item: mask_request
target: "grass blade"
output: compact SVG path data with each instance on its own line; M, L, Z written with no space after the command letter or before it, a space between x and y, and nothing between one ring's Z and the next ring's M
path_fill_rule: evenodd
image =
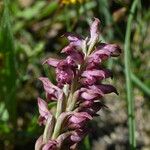
M136 9L137 3L138 5L138 0L134 0L132 5L131 8L129 16L127 22L127 26L125 38L124 50L125 56L124 54L125 71L126 82L127 94L128 111L128 118L129 134L129 140L130 148L131 150L135 150L136 149L136 145L135 130L135 118L134 103L133 92L132 88L131 73L131 63L130 65L131 60L130 55L131 57L130 52L130 45L131 29L133 19L133 15Z
M150 96L150 88L146 86L143 82L138 79L138 77L136 77L136 75L132 73L131 74L131 78L135 85L136 83L137 87L139 87L143 92L149 96Z
M4 7L3 14L1 19L0 34L0 52L2 59L2 64L0 70L0 92L0 100L3 100L5 104L5 106L9 114L9 119L13 125L14 127L16 123L16 101L15 97L16 93L16 77L15 58L15 53L14 55L15 48L13 39L13 35L11 25L9 7L9 2L8 0L4 0Z

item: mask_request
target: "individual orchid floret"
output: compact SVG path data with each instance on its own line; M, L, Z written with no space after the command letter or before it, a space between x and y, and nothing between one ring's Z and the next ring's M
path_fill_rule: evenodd
M100 35L99 31L99 27L100 23L99 19L95 18L94 19L94 20L92 24L91 23L90 32L90 39L88 43L89 47L89 51L91 51L94 46L99 40L99 33Z
M46 92L46 93L48 100L59 100L63 98L63 91L58 87L51 83L49 79L45 77L40 77L39 80L41 80L43 84L44 88L44 89Z
M105 84L106 85L102 84L98 84L100 85L93 85L89 86L86 88L82 88L79 90L80 96L80 98L82 98L86 100L90 100L99 99L103 97L105 95L103 94L108 94L113 92L117 94L119 93L115 90L117 89L111 85Z
M121 51L120 47L119 46L115 44L110 44L102 43L98 45L97 50L98 52L98 50L102 50L109 53L110 56L115 57L120 55Z
M58 65L56 69L56 78L57 82L61 85L62 84L70 84L74 77L75 71L76 66L73 65L76 65L72 62L73 63L66 61L68 60L65 60L61 61Z
M57 150L57 146L58 144L56 140L50 140L46 143L43 142L43 136L40 136L38 140L37 140L35 145L35 149L42 150Z
M46 62L45 60L43 64L47 64L46 63L51 66L56 67L57 67L58 64L61 60L53 58L50 58L46 60Z
M45 125L48 118L48 117L52 115L49 110L48 108L48 104L43 100L40 98L38 98L38 106L40 115L39 118L39 124L42 125L42 124Z
M69 118L68 124L68 128L75 129L83 127L89 120L92 120L92 117L86 112L78 112L74 114Z
M111 77L112 77L112 72L110 70L104 69L99 70L97 69L90 69L92 70L87 70L83 72L81 76L84 78L81 79L81 83L84 85L92 85L97 83L101 80Z
M100 99L96 100L92 100L84 101L86 100L81 100L78 108L78 112L83 112L83 111L89 114L92 118L99 115L96 113L102 108L109 108L107 106L103 104L103 100L98 100Z
M63 35L69 40L69 44L63 48L61 52L65 54L65 58L63 59L49 58L42 64L46 64L55 69L56 77L56 86L46 77L41 77L39 78L43 85L46 95L46 101L38 97L38 106L40 115L39 120L40 125L44 125L45 127L43 134L37 139L35 146L35 150L71 150L78 149L78 145L81 140L85 137L89 130L88 125L93 118L98 116L98 111L102 108L107 108L103 103L103 101L105 94L114 93L118 94L118 93L115 87L109 84L104 84L102 80L108 80L106 79L112 77L112 72L109 70L103 67L103 61L104 61L112 57L117 57L121 52L119 45L113 44L99 43L99 28L100 22L98 18L94 18L94 20L90 27L90 37L83 37L77 34L67 33ZM58 104L55 109L49 110L48 106L53 101Z
M115 44L110 44L102 43L97 46L99 47L96 47L94 51L88 56L87 63L88 64L87 67L88 69L92 68L96 66L99 66L100 63L102 63L102 61L106 60L110 57L112 56L113 57L119 56L121 52L121 50L119 46Z
M84 128L75 130L75 132L72 132L74 133L70 136L70 140L74 142L74 143L78 143L79 142L83 139L87 132L87 128L85 126Z
M82 38L83 37L77 34L69 33L67 33L63 35L68 39L68 40L70 44L67 46L72 46L77 48L81 50L83 47L84 39Z
M45 144L42 148L42 150L57 150L57 143L58 145L57 141L53 140L49 140L47 144Z

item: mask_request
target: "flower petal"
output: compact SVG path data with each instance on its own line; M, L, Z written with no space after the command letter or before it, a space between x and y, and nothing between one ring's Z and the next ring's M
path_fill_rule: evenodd
M70 44L63 48L61 52L63 53L67 53L67 54L75 50L76 47L72 44L70 42Z
M104 60L108 59L110 55L110 52L102 50L96 50L90 55L89 56L87 60L87 69L91 69L97 67L97 65L98 65Z
M88 113L84 112L78 112L80 113L76 113L71 116L69 120L72 124L73 123L78 124L88 120L91 120L92 118Z
M90 27L90 39L88 44L90 45L90 44L98 42L99 38L99 30L100 20L98 18L94 18L94 20Z
M80 64L83 63L84 58L84 54L82 52L78 51L75 51L71 52L71 54L66 58L67 60L70 59L76 63L76 64Z
M41 80L43 84L44 88L44 89L48 94L49 99L50 97L55 100L56 99L57 100L58 99L62 99L63 95L63 91L58 87L51 83L49 79L45 77L40 77L39 80Z
M102 43L97 47L98 52L100 49L100 51L104 50L102 51L106 51L110 53L110 57L111 56L115 57L120 55L121 51L121 49L118 45L114 44L110 44Z
M50 112L49 112L48 108L48 104L42 99L38 97L38 106L40 115L43 117L47 116Z
M100 80L110 77L112 77L112 72L110 70L106 69L87 69L89 70L85 70L81 75L83 77L85 77L80 80L80 82L84 85L90 85L94 84Z
M118 94L118 93L115 87L109 84L98 84L100 85L95 85L89 86L89 90L90 89L94 91L99 91L100 93L107 94L114 92L114 93Z
M37 140L35 144L35 150L40 150L42 148L43 144L43 135L41 135Z
M47 60L43 62L43 64L47 63L49 65L55 67L57 67L58 64L61 60L53 58L51 58L47 59Z
M57 141L53 140L49 140L48 143L43 146L42 150L57 150L57 143L58 145Z
M108 70L104 69L100 70L94 69L92 70L87 70L83 72L81 76L89 78L89 77L93 76L94 77L99 77L97 79L101 80L108 77L112 76L111 72Z
M79 62L79 64L83 62L84 56L83 52L78 50L77 49L73 44L70 44L67 46L63 49L62 48L62 52L64 52L69 55L67 58L68 60L68 57L78 64Z
M81 129L78 129L73 132L73 133L70 137L71 141L75 142L76 143L80 142L84 137L87 133L87 129L85 128Z
M83 42L84 41L82 37L81 36L77 34L71 33L67 32L69 33L64 34L64 36L68 39L71 44L72 42L72 45L82 48Z
M81 88L79 91L81 98L85 99L86 100L91 100L103 97L103 94L101 90L97 87L92 87L95 85L91 85L93 86L89 86L88 88Z
M67 84L65 83L70 84L73 78L74 78L74 74L73 70L69 69L71 68L66 68L66 70L62 70L58 69L56 71L57 77L56 78L60 85L61 84Z

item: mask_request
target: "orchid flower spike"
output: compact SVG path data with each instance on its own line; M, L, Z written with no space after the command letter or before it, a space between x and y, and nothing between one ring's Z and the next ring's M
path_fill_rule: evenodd
M112 57L116 57L120 55L121 51L120 47L116 44L100 43L99 38L100 30L99 32L100 21L98 18L94 18L94 21L91 23L89 37L83 37L79 35L71 33L67 33L63 35L68 39L68 45L62 49L62 53L66 55L65 59L61 59L49 58L42 63L45 64L55 69L56 77L57 84L55 85L46 77L41 77L38 79L42 82L45 93L45 100L38 98L38 106L40 115L39 118L39 124L45 127L43 134L37 139L35 146L35 150L69 150L77 148L80 141L85 137L88 132L88 123L93 120L94 116L98 116L97 113L102 107L107 107L102 103L102 99L106 94L113 93L118 94L118 93L115 87L109 84L103 84L102 82L108 78L112 78L112 72L104 67L102 63ZM57 103L57 107L50 111L49 104L53 102Z

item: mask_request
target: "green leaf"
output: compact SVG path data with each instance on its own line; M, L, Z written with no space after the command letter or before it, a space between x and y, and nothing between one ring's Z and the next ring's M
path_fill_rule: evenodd
M2 65L0 69L0 91L0 100L4 102L5 104L5 106L9 114L9 120L13 123L14 127L16 123L16 101L15 97L16 93L16 71L15 62L16 64L15 55L15 47L14 43L12 30L11 25L10 11L9 6L9 2L8 0L4 0L4 8L3 13L0 24L0 54L3 56Z

